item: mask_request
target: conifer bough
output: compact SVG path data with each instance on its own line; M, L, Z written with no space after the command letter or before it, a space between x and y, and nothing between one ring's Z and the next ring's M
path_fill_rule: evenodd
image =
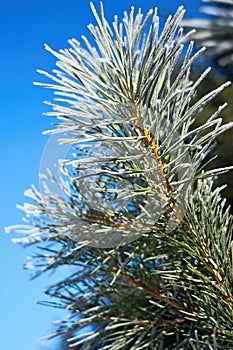
M195 27L197 31L194 37L196 42L197 43L202 46L204 45L207 49L207 54L212 60L216 61L218 65L225 68L232 74L233 70L233 29L232 31L233 23L233 0L202 0L206 5L201 7L201 11L207 15L206 18L198 19L191 19L183 21L182 25L186 26L190 28L190 26Z
M205 170L205 160L217 136L231 127L233 123L223 124L220 115L223 105L200 126L195 128L194 123L204 106L227 86L228 82L195 101L196 91L210 70L206 69L196 81L190 81L190 72L193 61L197 59L204 49L192 54L193 42L186 44L192 32L184 35L180 25L185 10L180 6L175 15L168 17L163 29L159 30L159 20L156 8L143 17L141 10L125 13L122 23L115 17L112 26L106 21L102 2L99 16L92 2L91 5L97 24L88 26L94 42L94 46L83 36L84 47L75 38L69 41L71 48L57 52L45 46L58 60L58 69L51 74L41 71L52 83L36 84L55 89L55 102L46 102L54 108L48 115L57 117L56 129L46 132L50 134L62 134L60 142L70 149L65 158L58 160L59 177L49 170L41 176L41 192L33 187L25 192L33 201L20 207L25 213L25 225L10 226L7 231L24 234L23 238L14 240L24 245L39 243L38 254L25 267L37 269L35 275L66 265L73 266L73 273L49 288L46 293L58 301L43 303L69 310L69 317L59 323L51 336L67 334L70 346L85 349L135 349L233 349L233 317L232 272L230 256L232 225L229 211L221 197L221 188L213 188L214 178L231 168ZM47 154L53 149L48 147Z

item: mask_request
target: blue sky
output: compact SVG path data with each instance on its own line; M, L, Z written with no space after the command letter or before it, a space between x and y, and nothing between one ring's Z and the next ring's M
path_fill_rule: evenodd
M48 138L42 135L42 131L50 128L50 119L40 116L49 108L43 105L43 100L52 100L52 92L44 89L33 86L32 82L42 79L36 72L37 67L49 71L54 67L55 59L43 49L43 43L47 43L55 49L68 47L67 40L73 37L80 39L81 34L88 35L87 24L94 21L89 6L89 1L83 0L20 0L0 0L0 59L1 81L0 85L1 117L0 151L1 167L0 239L0 274L1 278L0 299L0 339L1 348L5 350L47 350L56 349L51 344L41 345L38 340L51 327L54 320L63 316L58 310L36 305L35 300L44 300L43 290L59 276L45 276L29 282L30 273L22 269L28 255L33 254L33 249L24 249L10 242L12 237L4 233L3 227L21 222L21 212L16 209L16 204L22 204L25 200L23 193L32 183L38 186L38 174L41 156ZM166 15L175 11L180 4L184 5L187 10L187 17L197 15L200 0L171 0L167 1L159 0L155 1L149 0L119 0L115 1L103 0L107 17L111 22L114 14L118 14L120 18L124 10L129 10L132 5L142 8L144 13L157 5L160 15ZM93 1L97 6L100 1Z

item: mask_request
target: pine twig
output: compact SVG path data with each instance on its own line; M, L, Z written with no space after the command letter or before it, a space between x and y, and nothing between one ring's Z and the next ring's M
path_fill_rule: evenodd
M177 303L170 300L162 294L158 292L146 285L146 284L135 279L131 276L121 271L120 272L120 269L115 266L111 265L110 268L113 272L118 273L119 273L120 276L124 278L134 286L140 288L144 290L146 294L149 294L158 299L162 302L164 302L171 307L172 307L180 311L185 311L185 308L181 305Z

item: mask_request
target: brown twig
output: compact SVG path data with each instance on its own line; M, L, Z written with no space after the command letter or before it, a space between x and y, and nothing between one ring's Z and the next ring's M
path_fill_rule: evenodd
M232 275L233 273L233 243L232 241L230 247L230 251L231 257L230 255L231 261L231 265Z
M151 138L148 132L145 128L140 128L140 130L142 133L144 137L146 142L150 147L158 165L159 169L160 175L163 181L167 192L170 193L173 191L173 190L166 175L165 174L165 169L163 165L163 163L160 156L159 155L157 147L155 143Z
M165 170L161 157L159 156L158 149L155 143L151 138L149 133L148 132L145 128L139 128L142 133L144 137L146 142L151 149L159 168L159 172L165 187L167 195L173 193L173 189L165 173ZM170 212L174 212L177 217L181 222L183 219L183 214L179 206L176 201L173 197L170 197L169 200L168 207L168 211Z
M154 327L155 329L160 328L166 328L168 327L176 324L185 322L185 319L183 318L177 318L173 320L169 320L162 322L154 324ZM141 321L137 319L135 319L134 322L134 326L135 328L138 327L151 325L152 323L151 321L147 321L145 320ZM118 319L120 318L116 315L112 313L104 313L101 315L105 318L110 319ZM126 317L125 319L122 320L126 320Z
M183 318L177 318L173 320L169 320L162 322L157 323L152 326L156 329L161 328L166 328L176 324L185 322L185 319ZM152 321L141 320L141 321L136 318L136 319L133 320L134 329L135 328L147 326L149 325L150 326L152 325ZM119 317L116 315L112 313L104 313L101 315L105 318L110 319L119 319ZM120 318L120 319L122 322L122 318ZM127 320L125 319L127 318L123 319L123 320Z
M112 265L110 268L113 271L117 273L120 271L120 273L119 275L124 278L134 286L139 288L143 289L146 294L149 294L163 302L171 307L176 308L174 309L185 311L185 308L181 305L177 303L172 301L162 294L158 292L146 285L146 284L135 279L131 276L121 271L117 267Z
M176 324L185 322L185 319L177 318L173 320L169 320L161 323L157 323L155 326L155 328L166 328L172 325L175 325Z

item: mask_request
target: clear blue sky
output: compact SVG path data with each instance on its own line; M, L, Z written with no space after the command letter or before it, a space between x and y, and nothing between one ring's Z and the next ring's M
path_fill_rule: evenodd
M45 276L29 282L30 273L22 269L22 265L26 262L26 257L33 253L33 249L25 250L11 242L11 237L4 233L3 227L21 222L21 213L15 206L24 202L23 192L33 183L38 185L38 174L41 155L47 140L45 136L41 135L42 131L50 128L50 119L40 116L48 108L41 102L46 99L52 99L52 92L33 86L32 82L42 79L36 72L37 67L50 71L54 66L55 59L43 49L43 43L47 43L57 50L68 46L67 40L75 36L78 40L81 34L89 35L86 26L93 20L88 1L84 0L0 0L0 101L1 126L0 141L1 178L0 227L0 276L1 280L0 295L0 348L6 350L55 350L52 344L42 345L37 341L52 325L52 321L63 316L58 310L36 305L34 301L44 299L43 291L57 276ZM108 18L112 22L113 15L118 14L120 18L124 10L129 10L131 6L142 7L144 13L155 6L159 7L159 13L163 15L174 13L178 6L182 4L187 10L187 17L197 15L200 0L135 0L103 0ZM97 5L100 1L93 1Z

